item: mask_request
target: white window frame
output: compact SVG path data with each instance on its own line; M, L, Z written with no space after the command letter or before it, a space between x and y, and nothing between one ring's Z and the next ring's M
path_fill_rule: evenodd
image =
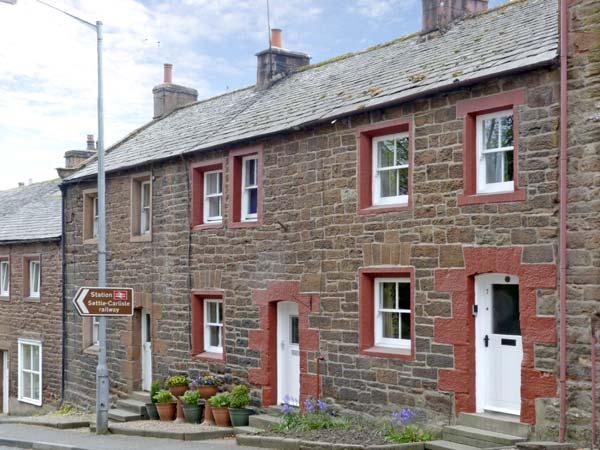
M146 235L150 234L151 230L152 199L151 184L150 180L140 181L140 235ZM146 207L144 204L146 199L144 193L145 191L144 186L148 186L148 199ZM147 215L145 214L147 210Z
M92 346L98 346L99 348L99 318L93 315L92 320Z
M375 278L374 283L374 330L375 334L374 338L375 346L384 347L388 347L411 350L412 341L412 329L410 339L392 338L387 338L383 337L383 330L381 320L382 312L407 313L410 315L411 323L411 328L414 326L413 321L413 315L412 308L406 309L395 308L393 309L385 309L381 308L381 300L382 284L391 282L396 284L396 300L398 297L398 292L397 283L411 283L410 278L401 277L399 278ZM410 300L412 307L412 297Z
M378 143L385 140L409 138L409 145L408 156L410 160L410 138L408 132L402 132L404 133L399 133L381 136L372 138L372 198L373 206L390 205L404 205L408 204L408 194L390 197L381 197L381 193L380 172L402 169L408 169L410 172L410 162L407 164L389 166L383 169L378 167L379 157L379 153L377 147ZM406 183L410 183L410 179L408 179ZM409 187L407 184L407 191Z
M514 111L510 109L492 113L479 115L476 118L476 154L477 162L476 166L477 178L477 193L482 194L514 192L514 177L517 173L514 169L516 155L514 151L514 141L515 137L514 120ZM505 117L506 116L513 116L513 146L500 147L488 150L484 149L484 142L483 121L488 119ZM486 161L485 154L504 152L513 151L513 181L490 183L486 183ZM500 143L500 134L497 141ZM499 126L499 134L501 127Z
M37 406L41 406L43 397L42 386L43 386L42 379L42 365L43 361L42 354L43 347L41 341L22 339L18 339L18 400L22 402L32 404ZM23 392L23 373L26 372L39 375L39 381L38 385L39 399L24 397ZM33 369L23 369L23 345L39 347L38 358L39 358L38 363L39 371L35 371ZM32 380L31 388L31 392L33 392L33 382ZM33 375L31 379L33 380Z
M204 352L215 353L223 353L223 321L222 312L219 318L220 322L209 322L209 315L208 313L210 304L219 304L223 305L223 299L206 299L203 301L204 307ZM215 346L209 345L210 339L210 327L220 327L220 346ZM217 315L219 316L219 309L217 306Z
M98 202L98 196L96 195L92 197L92 238L95 239L98 237L99 211Z
M204 172L203 179L204 177L204 208L203 206L204 223L221 223L223 218L222 219L223 203L223 169L217 170ZM217 174L218 184L218 193L212 194L208 194L208 180L210 176L216 174ZM219 198L219 209L221 213L217 216L210 216L210 212L209 201L210 198Z
M6 297L10 295L10 262L7 260L0 260L0 296L4 296ZM4 287L6 283L6 290Z
M258 175L258 155L254 154L255 155L246 156L242 158L242 175L241 186L242 190L241 194L242 196L241 209L242 207L241 216L241 221L257 221L258 215ZM251 185L246 185L246 163L250 160L255 160L255 178L256 176L255 184ZM250 196L249 191L252 189L256 189L257 193L257 213L247 213Z
M41 265L40 261L35 259L36 260L29 260L29 298L39 298L41 289ZM34 267L38 266L37 267L38 276L37 279L37 286L35 286L34 271Z

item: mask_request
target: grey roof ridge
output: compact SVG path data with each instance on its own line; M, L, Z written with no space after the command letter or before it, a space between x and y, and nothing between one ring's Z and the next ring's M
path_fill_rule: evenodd
M220 94L215 96L200 100L176 107L173 111L163 116L156 119L153 119L140 126L124 136L124 137L114 143L109 147L105 149L105 154L107 154L154 124L163 120L181 110L201 104L209 102L230 95L246 90L254 88L254 85L251 85ZM76 171L75 173L66 178L62 181L61 185L78 182L79 178L70 179L71 177L77 173ZM98 156L94 155L84 162L79 169L82 169L93 162L97 160ZM84 180L87 177L83 177ZM186 153L187 151L181 152Z
M40 184L44 184L60 180L60 178L58 177L54 177L56 178L53 178L41 181L34 182L30 184L24 185L2 190L0 190L0 193L3 193L12 191L26 188L32 186L38 185Z

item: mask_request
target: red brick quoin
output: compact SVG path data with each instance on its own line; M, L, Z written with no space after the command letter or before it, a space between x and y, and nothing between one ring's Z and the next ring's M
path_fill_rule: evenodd
M318 379L317 374L308 372L308 352L319 352L319 330L309 328L309 314L320 312L320 299L318 294L306 294L300 293L300 283L293 281L268 282L267 289L253 289L252 294L252 304L260 306L260 329L250 331L249 338L249 348L261 351L261 367L249 369L249 382L263 387L263 406L276 405L277 398L277 303L281 301L292 301L298 304L299 312L300 381L300 402L317 395L317 387Z
M556 288L556 266L552 264L521 264L522 251L521 247L467 247L463 248L465 269L438 269L435 273L435 290L451 292L453 318L435 318L435 342L454 344L455 369L439 370L439 390L455 392L455 413L476 411L475 385L475 320L471 313L474 302L474 277L479 274L488 273L505 273L519 276L520 315L523 349L523 358L521 372L521 422L535 424L535 399L539 397L554 397L556 392L556 379L553 373L536 370L534 366L534 343L556 343L556 321L554 317L536 316L536 288Z

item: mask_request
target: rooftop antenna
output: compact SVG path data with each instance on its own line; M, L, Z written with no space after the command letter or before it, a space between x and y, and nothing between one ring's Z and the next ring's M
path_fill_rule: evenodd
M271 36L270 15L270 1L266 0L267 10L268 33L269 45L269 80L273 79L272 78L272 43Z

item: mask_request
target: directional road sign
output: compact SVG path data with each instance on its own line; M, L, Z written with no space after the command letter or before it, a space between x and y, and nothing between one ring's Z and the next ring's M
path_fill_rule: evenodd
M81 316L133 316L133 289L129 288L115 288L81 287L78 291L73 300L74 305Z

